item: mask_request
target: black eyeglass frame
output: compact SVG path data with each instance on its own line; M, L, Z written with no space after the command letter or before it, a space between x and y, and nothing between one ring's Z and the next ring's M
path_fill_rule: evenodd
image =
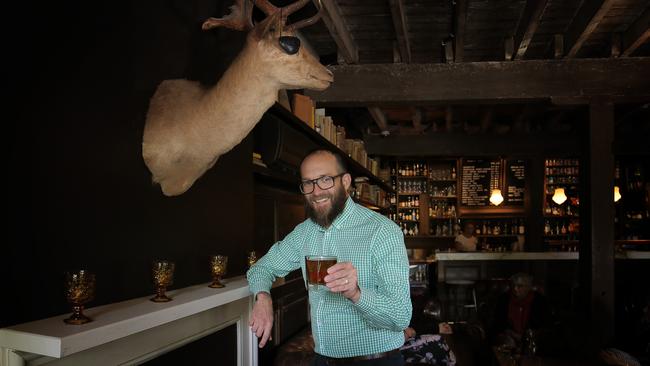
M315 179L302 181L299 185L300 192L305 195L313 193L316 185L322 190L328 190L334 187L335 185L335 178L341 177L346 174L348 174L348 172L344 172L334 176L329 176L325 175ZM324 178L328 178L332 179L332 185L326 188L322 187L318 182L320 180ZM312 187L311 191L307 192L306 193L303 187L304 183L311 183Z

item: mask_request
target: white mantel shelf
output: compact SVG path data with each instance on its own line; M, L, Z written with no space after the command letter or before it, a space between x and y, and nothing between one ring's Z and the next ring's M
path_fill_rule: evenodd
M174 300L166 303L155 303L148 300L154 295L131 300L86 309L83 313L95 320L83 325L67 325L62 320L70 315L68 314L22 324L7 328L0 329L0 347L15 350L58 358L64 357L162 325L212 309L250 296L248 284L244 276L222 280L226 287L217 289L207 287L207 283L166 292Z

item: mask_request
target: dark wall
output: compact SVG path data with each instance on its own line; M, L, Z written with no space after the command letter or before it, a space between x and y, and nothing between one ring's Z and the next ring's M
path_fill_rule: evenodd
M116 2L100 3L23 4L13 13L20 24L14 27L10 53L9 82L13 90L9 100L16 117L7 119L8 159L6 211L9 215L1 258L3 289L0 327L69 312L63 294L63 274L66 269L86 268L97 273L97 295L91 306L147 295L152 292L149 269L152 259L165 258L176 262L175 288L209 281L208 256L213 253L230 255L229 276L243 275L247 251L253 248L253 178L251 168L252 138L248 139L223 157L185 194L172 198L163 196L158 186L152 185L150 175L141 158L141 140L148 101L158 83L165 79L185 77L213 84L243 45L244 34L222 30L203 34L199 29L200 20L223 13L226 4L215 1L149 1L126 5Z

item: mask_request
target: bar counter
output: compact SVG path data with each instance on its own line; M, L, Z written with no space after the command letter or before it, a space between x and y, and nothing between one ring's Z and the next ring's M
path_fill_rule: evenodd
M477 262L476 267L476 275L480 272L485 273L484 268L478 268L485 266L483 262L488 261L545 261L568 260L579 260L579 252L475 252L457 252L449 251L435 253L434 259L424 262L438 262L438 272L437 277L439 282L443 282L448 279L447 270L452 267L466 269L471 269L472 262ZM628 251L617 252L615 256L619 260L632 259L650 259L650 251Z

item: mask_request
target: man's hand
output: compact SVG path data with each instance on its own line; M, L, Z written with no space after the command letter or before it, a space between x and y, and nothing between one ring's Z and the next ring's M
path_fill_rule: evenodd
M356 304L359 300L361 293L358 283L358 277L356 268L352 264L351 262L340 262L327 269L328 274L324 279L327 287L333 292L338 292Z
M256 297L256 300L254 304L249 325L251 326L251 330L255 333L258 338L261 338L258 343L260 348L264 347L267 341L272 339L271 336L271 332L273 324L273 308L271 296L265 292L259 292Z

